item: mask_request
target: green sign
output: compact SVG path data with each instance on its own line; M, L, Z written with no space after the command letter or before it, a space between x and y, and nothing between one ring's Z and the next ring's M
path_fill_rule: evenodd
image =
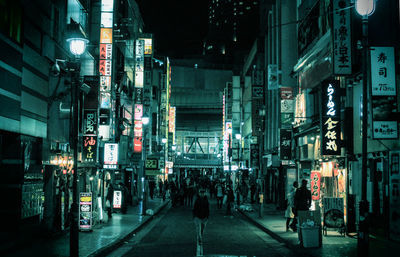
M146 160L145 166L146 170L157 170L159 169L158 164L158 159L149 159L151 158L147 159Z
M162 171L158 170L146 170L145 173L146 176L151 176L162 175L163 173Z

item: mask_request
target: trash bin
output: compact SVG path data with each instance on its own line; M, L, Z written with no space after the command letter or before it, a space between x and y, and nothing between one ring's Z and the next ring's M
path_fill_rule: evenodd
M320 227L318 226L309 227L305 226L301 226L300 229L301 237L301 241L304 248L320 247Z

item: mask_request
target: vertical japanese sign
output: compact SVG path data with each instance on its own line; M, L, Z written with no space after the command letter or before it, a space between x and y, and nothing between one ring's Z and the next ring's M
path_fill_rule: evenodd
M116 143L105 143L104 148L104 168L115 169L117 168L118 160L118 144Z
M144 83L144 63L145 41L138 38L136 41L135 56L135 105L134 128L134 153L138 153L142 152L142 129L143 131L142 119L144 111L143 101L143 97L144 89L143 91Z
M319 200L320 198L320 191L321 173L318 171L312 171L311 174L310 178L311 182L311 190L312 200Z
M337 80L327 80L323 82L321 93L321 147L321 155L341 155L340 138L341 131L340 114L340 106L339 83Z
M292 125L294 115L295 107L295 102L293 98L293 88L289 87L281 87L280 89L281 103L281 123L282 127L291 127Z
M351 18L350 14L351 10L349 0L333 0L333 28L332 32L333 42L333 73L337 75L347 75L352 73L352 64L351 41L351 26L350 22Z
M118 190L115 190L113 196L113 208L117 209L121 208L122 202L122 192Z
M395 70L395 64L394 47L373 47L370 52L371 62L371 84L372 106L373 139L394 139L398 138L397 105L396 77Z
M291 129L280 128L280 159L283 160L291 160L292 156L291 155L291 144L292 134Z
M106 140L110 137L110 121L111 117L110 117L112 106L111 98L112 84L112 54L113 46L113 18L114 0L101 0L100 38L99 51L99 65L100 83L99 87L100 93L100 118L101 120L99 128L99 136Z
M390 166L389 187L390 185L389 192L390 206L389 210L390 214L390 235L389 233L390 239L398 241L400 240L400 181L400 151L391 151L390 154Z
M262 134L262 119L259 112L263 108L264 98L264 90L262 86L252 85L252 99L251 104L252 104L251 108L252 114L252 135L255 136L261 136Z
M175 132L176 114L176 107L170 106L169 111L169 122L168 124L169 128L169 132L173 133L172 134L172 144L175 144Z
M79 228L82 230L91 230L92 226L92 193L90 192L82 192L80 193L79 210Z
M97 136L92 136L88 135L90 136L83 136L83 142L82 157L82 161L85 162L96 162L97 160Z

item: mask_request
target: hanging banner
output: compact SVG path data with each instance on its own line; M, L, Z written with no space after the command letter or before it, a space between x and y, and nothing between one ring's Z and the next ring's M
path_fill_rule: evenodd
M291 152L291 147L292 133L291 129L280 128L280 160L290 160L292 159Z
M351 8L349 0L333 0L333 28L332 32L333 42L333 73L336 75L347 75L352 74L352 55L351 48L352 50L351 41Z
M318 171L311 171L311 177L310 175L311 185L311 192L312 200L319 200L320 198L320 191L321 173Z
M321 94L321 103L322 107L321 120L321 155L341 155L340 138L341 132L340 125L340 102L339 85L339 81L335 80L327 80L323 82Z
M91 230L92 228L92 193L90 192L82 192L80 193L79 210L79 228L82 230Z
M372 99L371 103L372 111L372 134L374 139L398 139L398 123L397 118L398 114L397 109L397 96L395 74L395 66L394 47L373 47L371 50L371 83L372 91L371 89Z
M395 62L394 51L394 47L371 47L370 53L371 63L371 84L372 88L371 92L372 96L395 96L396 94Z

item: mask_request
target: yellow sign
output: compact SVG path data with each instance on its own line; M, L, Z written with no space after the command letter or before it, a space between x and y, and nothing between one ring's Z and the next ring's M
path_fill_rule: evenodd
M100 43L111 44L112 44L112 28L101 28L100 35Z

